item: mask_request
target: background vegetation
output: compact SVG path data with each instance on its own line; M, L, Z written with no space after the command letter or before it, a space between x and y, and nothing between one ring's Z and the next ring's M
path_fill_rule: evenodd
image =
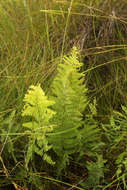
M127 112L126 110L127 98L126 94L127 90L127 47L126 43L127 27L127 4L126 0L72 0L68 1L46 0L12 0L1 0L0 3L0 121L0 181L0 188L7 189L83 189L126 189L126 174L127 170L126 159L126 125L127 121L126 116ZM80 60L83 64L81 71L85 73L84 84L88 89L87 96L90 104L96 97L96 104L97 114L95 118L100 130L101 138L101 142L105 144L99 156L93 157L83 154L80 161L73 158L68 167L61 173L60 177L56 177L55 169L51 166L42 161L41 156L35 155L34 162L36 169L31 165L28 173L24 166L24 162L27 146L27 141L24 137L23 124L24 120L21 116L21 112L23 108L23 99L30 85L37 85L39 82L47 95L49 94L50 86L57 72L57 66L61 61L62 56L68 54L74 45L80 49ZM90 114L90 107L84 113L84 119L86 114ZM100 173L96 180L97 173Z

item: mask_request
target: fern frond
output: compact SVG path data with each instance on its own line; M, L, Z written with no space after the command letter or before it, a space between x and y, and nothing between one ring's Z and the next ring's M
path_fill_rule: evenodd
M127 187L126 179L127 179L126 175L127 173L127 107L123 106L122 107L122 112L114 111L110 119L110 123L109 125L105 125L106 130L105 131L105 136L107 137L108 141L107 143L110 148L110 149L106 151L110 152L113 156L113 153L115 153L113 158L112 158L114 162L114 165L116 165L116 172L115 174L119 181L123 183L124 189L126 189Z
M82 65L78 60L77 55L77 50L73 48L71 55L68 57L64 56L63 61L63 63L58 64L58 73L56 77L53 82L52 89L52 98L55 103L52 108L56 113L52 119L53 124L55 124L53 134L50 135L49 138L54 150L59 157L63 158L63 156L67 158L69 154L71 154L78 151L79 150L80 140L80 136L79 129L82 125L82 113L84 110L88 102L86 95L87 90L83 83L83 79L84 75L83 73L79 73L79 71Z
M31 116L32 118L32 120L23 124L23 126L28 128L31 132L29 139L28 149L26 159L26 167L32 157L33 153L36 153L42 156L44 160L51 164L55 164L54 163L50 157L51 156L48 156L46 152L50 149L51 149L51 145L48 144L47 133L51 132L53 129L53 128L50 124L50 120L53 116L56 113L48 107L54 104L54 101L49 101L45 95L39 84L38 86L30 86L30 88L25 96L24 101L25 103L24 108L22 114L22 116Z
M103 159L102 155L97 155L97 161L95 162L87 162L87 167L89 175L87 182L89 186L94 187L94 189L97 189L97 185L101 184L100 183L100 179L102 181L104 178L104 170L105 166L104 165L106 161L106 160Z

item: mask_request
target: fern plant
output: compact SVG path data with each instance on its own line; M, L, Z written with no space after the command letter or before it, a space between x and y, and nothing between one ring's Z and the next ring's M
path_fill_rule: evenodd
M127 188L127 182L126 184L127 176L127 107L123 106L122 107L122 112L114 111L111 117L110 118L110 124L104 125L103 128L105 131L105 135L107 139L107 143L110 148L108 149L107 150L108 160L112 159L112 163L113 162L115 167L115 171L114 172L116 177L120 183L122 182L124 186L124 190L125 189Z
M22 116L30 116L31 118L31 120L30 121L23 124L23 126L27 128L29 131L29 140L27 153L26 160L26 165L27 167L30 160L31 158L32 160L33 153L36 153L44 157L42 158L50 164L55 164L47 153L48 150L51 149L52 146L48 144L47 135L47 133L51 132L53 130L53 126L50 124L50 120L53 116L56 113L50 109L49 106L53 105L55 103L52 101L47 100L47 98L44 93L39 84L38 86L30 86L30 88L25 96L24 101L25 103L24 108L22 114Z
M70 162L70 157L75 153L79 153L79 158L85 153L93 156L93 154L97 149L100 145L99 140L99 131L97 128L97 124L94 119L93 115L95 114L96 110L96 101L94 104L90 104L91 114L85 116L85 120L83 122L83 114L82 114L89 102L86 95L88 89L83 85L84 78L84 74L80 72L82 64L78 60L78 51L74 47L69 57L64 56L62 62L58 65L57 74L52 84L51 89L50 97L48 99L45 95L44 92L39 85L37 86L31 86L28 92L25 96L24 100L25 104L22 116L29 116L31 117L29 122L24 123L24 127L26 127L29 131L29 141L27 154L26 159L26 164L27 166L34 153L36 153L44 157L42 158L51 164L55 164L54 163L47 153L51 148L57 156L56 161L59 175L62 170Z
M100 138L99 131L97 126L97 122L95 121L94 116L96 113L96 101L94 101L94 104L90 104L86 95L87 89L84 84L84 74L80 72L82 65L78 60L78 52L76 48L73 48L70 56L64 56L63 63L58 65L58 73L56 77L53 82L52 89L52 98L55 103L52 108L56 113L52 119L52 121L55 127L54 128L53 133L49 135L49 140L52 145L53 149L56 153L59 158L58 163L58 174L69 162L70 156L75 153L79 153L79 160L83 154L92 155L96 156L95 153L102 143L100 143ZM85 119L83 119L83 113L85 109L89 105L91 111L90 115L85 115Z
M84 86L83 84L83 80L84 74L79 72L80 69L82 65L78 60L77 55L78 57L78 53L76 49L74 48L71 53L70 57L64 56L63 61L63 63L58 64L58 70L57 68L58 73L56 77L53 82L52 89L52 98L55 103L52 107L52 108L56 113L52 119L52 122L55 126L53 132L49 137L49 140L52 145L53 149L56 153L59 158L59 169L60 171L63 167L64 169L66 165L69 161L69 155L79 150L81 145L81 134L79 129L82 125L83 124L82 119L82 113L86 106L88 102L86 95L87 90Z
M104 160L103 159L102 155L97 155L97 157L96 162L90 161L92 162L87 162L88 175L88 179L86 181L81 183L81 186L85 188L83 189L86 189L86 187L90 187L94 190L99 190L101 186L100 187L100 183L104 178L104 170L105 166L104 165L106 161Z
M117 112L115 111L113 116L111 124L115 127L115 129L117 132L117 138L114 139L114 144L113 149L116 149L116 146L119 151L119 154L115 162L117 166L116 175L119 179L120 176L120 181L122 180L124 187L125 190L127 187L127 181L126 183L127 177L127 138L126 132L127 134L127 107L123 106L122 107L122 112Z

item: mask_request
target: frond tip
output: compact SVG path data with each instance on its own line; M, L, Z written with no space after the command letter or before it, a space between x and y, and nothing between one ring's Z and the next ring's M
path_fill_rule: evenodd
M41 87L39 86L41 85L36 86L32 86L34 85L30 86L28 92L25 96L24 100L25 104L22 114L22 116L32 116L38 121L42 120L47 117L48 117L49 120L55 113L56 112L54 112L48 108L50 106L54 104L56 102L52 101L49 101L45 95L45 94Z

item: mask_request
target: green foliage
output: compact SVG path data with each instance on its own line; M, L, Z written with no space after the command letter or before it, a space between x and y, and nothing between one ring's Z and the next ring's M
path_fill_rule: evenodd
M86 117L84 121L82 130L81 131L82 138L81 139L81 143L82 145L80 151L80 157L83 158L81 157L85 154L84 153L89 156L96 157L96 153L99 152L97 153L101 152L102 147L104 146L104 142L102 141L101 140L101 131L99 130L97 121L95 120L91 112L91 115L86 115Z
M112 123L111 121L112 127L113 125L116 131L115 133L117 136L114 140L114 144L113 148L117 149L117 152L119 149L119 154L116 160L116 167L117 165L116 176L119 178L121 176L120 180L122 180L125 190L127 187L126 178L127 180L127 140L126 136L127 128L127 107L123 106L122 105L122 109L123 113L117 112L115 110L114 115L112 119Z
M104 170L105 166L104 165L106 161L104 159L103 161L102 155L97 155L97 161L95 162L87 162L88 175L87 186L92 187L94 188L92 189L98 189L100 183L100 181L101 183L104 178Z
M56 113L52 119L53 124L55 125L54 129L54 133L50 136L50 141L53 146L53 148L56 153L61 158L60 162L62 166L63 163L63 168L64 168L69 159L69 155L73 153L78 151L80 148L81 138L81 134L79 129L82 125L82 113L84 110L88 102L86 96L87 89L84 87L83 82L83 77L84 77L83 73L79 73L78 71L79 71L82 65L78 60L77 54L77 50L74 48L72 51L70 56L68 57L65 56L63 59L63 62L58 65L58 70L57 68L58 73L56 77L53 82L52 89L52 98L55 103L53 106L53 109Z
M52 148L57 155L58 159L55 161L57 162L58 174L66 167L70 160L70 156L75 153L79 153L79 159L82 155L87 154L93 156L95 156L97 151L102 143L99 142L100 138L99 131L97 127L97 124L94 119L94 115L96 114L96 101L94 101L94 104L90 104L91 115L86 115L84 122L82 114L88 104L88 101L86 95L87 89L83 86L84 74L79 72L81 68L82 64L78 60L78 50L74 47L71 53L68 57L64 55L63 62L58 65L58 71L57 75L54 80L51 89L50 100L48 100L40 86L31 86L24 98L25 104L22 116L30 116L30 121L23 124L23 126L28 128L30 130L29 139L28 149L26 159L26 164L27 166L34 152L44 157L42 158L48 162L48 163L53 164L52 158L48 156L46 152Z
M15 126L15 118L14 120L15 115L15 111L12 111L10 115L5 119L2 118L0 124L0 156L4 154L6 157L9 153L10 154L15 162L17 162L16 157L14 153L15 150L14 145L15 141L13 140L13 136L18 130L18 126Z
M127 107L123 106L122 107L122 112L114 111L111 117L110 118L110 124L106 125L104 125L105 133L106 139L107 137L107 142L106 142L109 149L106 150L108 156L108 160L110 158L114 164L115 168L115 175L119 182L122 180L122 182L124 186L125 190L127 187L126 181L127 177L127 140L126 136L127 128Z
M55 112L48 107L55 103L52 101L47 100L47 98L44 93L40 86L39 85L37 86L30 86L30 88L25 96L24 100L25 104L24 109L22 113L22 116L30 116L32 117L30 121L23 124L24 127L28 128L29 132L29 138L28 149L26 159L26 165L27 167L30 160L32 157L33 153L36 153L42 156L44 160L51 164L55 164L47 153L47 151L51 149L51 147L48 143L47 137L47 133L51 132L53 129L50 123L50 120L55 113Z

